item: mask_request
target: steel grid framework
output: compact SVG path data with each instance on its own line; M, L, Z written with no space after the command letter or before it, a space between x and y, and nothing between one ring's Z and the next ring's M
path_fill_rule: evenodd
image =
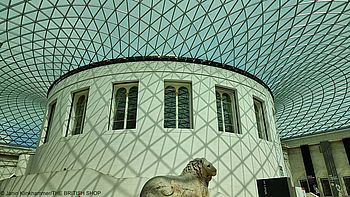
M205 60L227 65L243 70L255 76L268 85L274 94L276 113L277 128L282 138L292 138L340 129L349 127L350 117L350 97L349 93L350 63L350 4L346 1L292 1L288 0L268 1L197 1L174 0L126 1L98 0L55 1L37 0L13 1L6 0L0 2L0 143L22 146L35 147L47 102L46 93L53 82L66 73L93 63L114 59L144 56L172 56Z

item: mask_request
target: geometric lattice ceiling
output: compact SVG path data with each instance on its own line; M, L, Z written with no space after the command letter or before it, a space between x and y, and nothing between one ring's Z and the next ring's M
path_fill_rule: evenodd
M59 1L35 0L17 1L1 0L0 5L0 126L1 143L8 143L21 146L35 146L45 110L47 90L52 82L67 72L91 63L118 58L140 56L176 56L208 60L236 67L255 75L266 83L272 90L275 100L277 127L282 138L292 138L346 127L350 126L350 92L349 88L350 72L350 4L345 1L293 1L289 0L269 1L198 1L175 0L125 1L99 0Z

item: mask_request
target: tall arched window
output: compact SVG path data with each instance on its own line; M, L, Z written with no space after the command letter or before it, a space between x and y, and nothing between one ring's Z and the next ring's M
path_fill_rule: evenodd
M85 95L81 95L79 98L75 108L75 118L73 132L72 134L75 135L77 134L81 134L83 129L83 121L85 113L85 109L86 99Z
M124 88L119 88L116 93L115 98L115 114L113 124L113 128L114 130L119 129L123 129L124 127L125 112L126 104L126 89Z
M216 87L216 99L217 111L218 127L219 131L230 132L240 133L239 122L239 116L237 104L236 99L236 95L234 90L226 89L227 88Z
M219 131L224 131L223 123L222 106L222 102L221 95L217 90L216 93L216 97L217 111L218 127Z
M178 90L178 122L178 128L190 128L190 100L188 88L184 87L180 87Z
M190 83L169 82L165 82L164 99L164 128L184 128L188 129L192 128L192 116L191 93L191 87Z
M264 107L265 107L263 102L258 99L254 98L253 101L254 105L254 109L255 113L257 127L258 133L259 138L263 139L268 140L267 122L264 111Z
M164 114L164 127L167 128L176 128L176 91L175 87L169 86L165 88L164 103L165 101Z
M137 110L138 90L138 84L136 83L126 83L124 84L116 84L114 87L115 94L114 95L114 105L113 107L114 109L112 129L114 130L125 129L135 129L136 127Z
M128 100L128 108L127 119L127 123L126 128L129 129L136 128L136 123L137 107L138 89L138 87L133 87L129 89Z
M52 125L52 122L54 117L56 105L56 101L53 102L49 105L48 118L47 126L44 140L44 143L47 143L49 139L49 136Z
M233 118L232 107L232 102L231 98L227 93L223 93L222 96L223 109L224 115L225 131L228 132L234 132Z
M69 132L71 135L75 135L83 133L84 123L88 98L88 90L82 90L84 91L77 92L73 94L73 98L71 112L70 116L71 118L69 125L69 129L70 127ZM66 137L68 134L69 133L66 133ZM72 126L71 124L72 121Z

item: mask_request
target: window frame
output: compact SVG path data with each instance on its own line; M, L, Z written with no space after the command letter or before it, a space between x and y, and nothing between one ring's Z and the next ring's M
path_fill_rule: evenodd
M112 103L111 108L110 116L109 121L109 129L115 131L129 129L127 130L132 130L137 129L137 118L139 102L139 82L137 81L129 81L131 82L126 82L114 83L113 86L111 102ZM125 88L126 90L126 95L123 124L123 128L114 129L114 121L116 114L116 101L117 91L121 88ZM128 95L131 88L136 86L138 90L137 92L136 107L135 128L127 128L128 117L129 101L129 95Z
M267 110L265 101L257 97L253 96L253 106L255 118L256 122L255 122L257 129L258 133L258 137L267 141L271 140L270 139L269 125L267 117ZM262 131L263 135L264 136L260 136L259 127L258 120L256 112L256 107L255 109L256 104L257 103L260 105L261 109L262 122L264 126L265 130ZM261 126L261 121L260 124Z
M89 88L85 88L72 92L71 95L71 105L70 110L68 124L68 128L65 137L69 136L73 136L83 134L85 120L86 118L86 114L89 97ZM73 133L75 129L76 119L76 107L79 100L79 97L84 95L85 96L86 96L84 109L83 112L82 122L82 126L80 130L80 133Z
M237 90L232 88L225 87L216 85L215 88L215 97L217 121L218 131L226 133L231 133L242 134L240 116L238 103ZM224 93L228 94L231 100L232 120L233 126L234 126L233 130L235 130L233 132L229 131L226 131L225 123L225 119L223 103L223 95ZM224 130L220 131L218 118L219 118L217 102L217 98L216 94L219 93L220 95L221 111L222 125L221 125L223 129Z
M164 106L163 113L163 128L168 129L193 129L193 101L192 86L192 82L190 81L178 81L168 80L164 80L164 88L163 97L164 101L163 108ZM176 114L176 120L175 127L165 127L165 107L166 103L165 96L165 91L167 87L169 87L170 86L175 88L175 101L176 111L175 116ZM179 93L178 95L179 90L182 86L183 87L187 88L189 95L188 94L189 100L189 128L179 128L179 105L178 107L179 99Z
M43 130L45 131L44 134L45 135L44 137L43 144L48 143L49 138L52 127L52 123L53 119L55 116L56 108L57 104L57 100L56 99L52 101L51 101L48 108L49 108L47 114L46 124L46 128Z

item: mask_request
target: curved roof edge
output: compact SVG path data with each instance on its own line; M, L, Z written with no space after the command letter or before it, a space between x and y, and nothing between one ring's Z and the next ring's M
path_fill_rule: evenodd
M129 57L113 59L89 64L70 71L61 76L52 83L49 88L47 92L47 97L54 86L64 79L77 73L90 69L102 66L120 63L134 62L149 61L167 61L182 62L199 64L213 66L213 67L222 68L234 72L238 73L254 80L260 84L267 89L274 100L274 96L269 86L256 76L248 72L232 66L212 61L205 60L194 58L181 57L171 56L139 56L135 57Z

